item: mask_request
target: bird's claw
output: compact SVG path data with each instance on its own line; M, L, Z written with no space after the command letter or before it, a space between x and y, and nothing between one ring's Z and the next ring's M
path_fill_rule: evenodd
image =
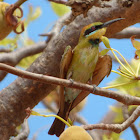
M96 90L96 87L98 87L94 84L92 85L93 87L93 94Z
M71 87L73 85L74 81L73 79L69 79Z

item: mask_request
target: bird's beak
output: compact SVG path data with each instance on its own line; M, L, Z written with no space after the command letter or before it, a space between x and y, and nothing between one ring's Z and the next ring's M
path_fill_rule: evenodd
M102 24L100 28L103 28L108 26L115 22L125 19L126 18L116 18L118 19L114 19L106 22Z

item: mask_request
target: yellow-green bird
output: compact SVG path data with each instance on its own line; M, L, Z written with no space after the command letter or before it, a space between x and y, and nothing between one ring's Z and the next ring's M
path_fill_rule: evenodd
M99 22L93 23L84 27L81 32L80 36L79 41L76 47L72 50L70 46L66 47L65 51L62 57L60 68L60 72L61 78L71 79L78 82L85 83L92 81L92 84L94 84L98 85L105 76L109 74L110 70L107 70L107 72L104 72L106 67L106 65L105 67L106 62L105 60L109 61L111 65L110 58L108 59L108 56L100 59L100 63L99 60L99 44L101 41L101 37L105 34L106 30L106 27L111 24L124 18L118 18L113 20L103 23ZM60 109L57 115L58 115L64 119L67 120L70 112L73 108L85 98L85 97L90 93L81 91L81 90L69 88L65 88L61 87L60 90ZM64 123L56 118L53 123L48 133L51 135L55 134L56 136L60 136L60 134L64 131L65 125ZM102 61L102 67L100 64ZM103 72L104 74L101 73Z

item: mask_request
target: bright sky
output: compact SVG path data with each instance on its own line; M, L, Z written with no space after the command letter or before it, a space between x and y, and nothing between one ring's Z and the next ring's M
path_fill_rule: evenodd
M24 15L25 21L28 11L28 5L32 5L35 7L41 7L42 11L42 15L35 21L28 26L27 31L29 35L29 37L37 42L43 40L45 40L45 38L39 38L38 34L46 32L50 30L52 25L55 23L58 18L52 10L48 1L42 0L28 0L24 5L23 3L23 8L25 16ZM113 100L102 97L93 95L89 95L88 98L88 102L85 107L83 111L79 113L87 120L89 124L94 124L99 122L107 112L109 110L109 106L113 105L116 102ZM36 140L47 140L45 139L51 140L55 140L59 139L57 137L48 135L47 133L52 123L54 118L46 118L40 117L32 116L27 120L29 120L30 132L29 139L31 139L36 132L39 132ZM111 39L110 42L112 47L118 50L128 59L130 59L134 57L134 48L133 48L129 39L123 39L119 40L115 39ZM10 74L0 83L0 89L2 89L11 83L11 82L17 77ZM134 139L132 131L129 128L122 136L123 139L128 139L128 135L130 140ZM113 80L116 76L116 74L111 74L109 77L104 80L103 81L100 85L100 87L106 86L108 82L109 81ZM35 108L37 109L44 108L44 107L40 102ZM13 3L17 0L4 0L9 3ZM113 68L114 70L118 68L118 65L114 64L113 63ZM136 27L140 27L139 23L138 25L137 23Z

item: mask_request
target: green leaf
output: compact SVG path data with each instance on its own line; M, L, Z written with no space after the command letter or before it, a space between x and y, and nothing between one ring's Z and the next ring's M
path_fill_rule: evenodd
M135 40L135 34L134 36L130 36L132 37L130 38L134 48L138 50L140 50L140 42Z
M122 110L122 109L123 108L119 107L110 106L111 110L115 112L116 114L115 119L112 121L115 123L120 123L124 121Z
M42 12L40 7L38 7L34 9L33 8L32 6L29 6L29 12L27 17L25 21L25 26L26 28L28 24L33 21L37 19L37 17L38 19L41 14L41 12Z
M140 97L139 91L140 89L140 82L139 80L135 81L133 79L134 83L129 84L120 86L118 87L114 87L123 93L133 95L131 96L136 96ZM129 79L122 76L118 76L115 80L108 84L112 86L115 85L123 83L126 83L131 81L133 81ZM130 66L134 69L132 70L137 71L137 68L140 62L140 60L137 60L133 59L130 64ZM120 67L121 70L125 72L127 71L122 67ZM140 75L140 69L138 72L138 75ZM127 68L129 67L125 65Z
M26 68L30 66L35 60L36 59L38 58L40 54L35 54L37 55L30 56L23 59L22 60L18 65L19 66L23 68Z
M120 139L120 137L122 133L116 134L118 133L112 132L111 134L107 135L103 135L103 140L122 140L124 139Z
M139 59L140 57L140 50L136 50L136 52L135 52Z
M102 56L107 54L109 50L110 49L105 49L103 50L98 54Z
M67 13L70 12L70 8L67 6L62 4L58 4L53 2L49 2L51 3L51 6L56 15L61 16L62 16Z
M101 39L103 43L106 47L107 48L112 48L110 46L109 39L107 37L103 36L102 35Z
M34 10L34 12L31 17L31 21L36 20L41 14L41 9L42 8L38 7Z

